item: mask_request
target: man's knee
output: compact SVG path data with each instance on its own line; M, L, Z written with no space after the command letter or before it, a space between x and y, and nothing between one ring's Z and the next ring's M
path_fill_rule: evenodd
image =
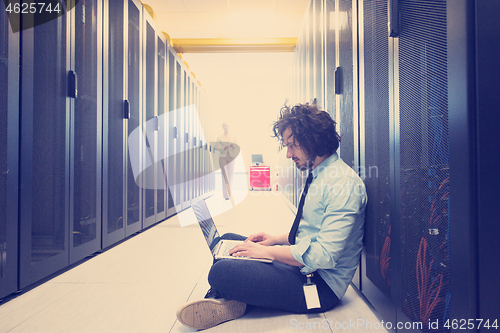
M226 240L245 240L246 238L247 237L234 233L226 233L221 236L221 239Z
M208 281L211 287L219 292L227 283L226 279L228 278L231 264L228 259L223 259L214 263L211 268L208 275Z

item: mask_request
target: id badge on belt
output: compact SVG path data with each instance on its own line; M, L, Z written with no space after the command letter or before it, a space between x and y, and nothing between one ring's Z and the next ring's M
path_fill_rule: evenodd
M319 308L321 307L319 297L315 283L311 280L313 273L306 275L307 280L305 284L303 286L306 303L307 309Z

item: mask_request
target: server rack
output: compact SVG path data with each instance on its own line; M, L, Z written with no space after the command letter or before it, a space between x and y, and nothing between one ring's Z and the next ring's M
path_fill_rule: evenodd
M175 179L178 184L176 187L176 193L175 197L176 201L176 210L180 211L185 208L184 203L185 190L183 185L185 181L185 170L181 166L185 165L185 161L184 159L185 155L184 151L185 147L185 143L184 118L180 112L177 112L176 123L177 138L176 143L176 151L178 157L176 161L176 174ZM175 61L176 99L176 111L184 107L184 87L181 60L177 58Z
M124 5L129 3L124 0L120 2L104 2L103 49L103 134L103 156L102 179L103 184L102 195L103 199L102 204L102 242L104 249L126 237L127 217L127 186L128 134L128 122L130 110L129 103L126 98L127 90L127 55L126 48L127 30L123 28L128 20L128 11Z
M130 109L129 118L127 122L128 131L127 136L128 138L127 147L129 154L127 161L127 183L126 187L127 191L127 199L126 238L142 229L143 204L143 197L141 189L136 183L131 163L134 158L139 160L139 170L141 170L142 164L142 159L138 157L145 155L145 148L140 137L134 138L130 137L133 131L142 125L143 115L142 89L141 78L143 74L142 64L144 60L142 51L143 37L141 33L143 24L142 21L142 6L140 2L135 0L128 0L124 7L127 12L128 21L125 27L127 34L126 44L127 62L127 88L126 103ZM137 152L138 156L130 156L129 145L136 145L139 147Z
M161 34L139 1L131 0L115 1L91 0L77 5L66 13L51 21L15 34L11 31L5 14L0 22L0 73L2 85L0 90L1 118L0 130L0 298L38 281L153 224L173 215L190 202L180 199L187 192L184 178L180 180L179 173L185 168L177 129L185 130L192 120L181 113L164 115L166 107L183 105L186 94L183 77L186 69L179 57ZM163 185L168 178L178 185L172 193L166 185L151 190L141 188L142 176L135 178L133 164L140 170L145 168L148 148L152 150L152 159L159 160L171 154L174 158L157 164L154 181ZM191 102L202 103L199 109L205 109L203 97L191 75ZM213 190L208 187L202 191L200 182L194 182L189 200ZM152 140L148 135L147 122L156 120L158 131L152 131ZM198 138L192 147L198 147L201 128L193 128L188 133Z
M68 16L64 15L40 26L22 31L21 81L20 94L23 98L20 108L22 116L20 136L22 144L20 148L20 206L19 225L20 239L19 244L20 268L19 273L20 287L22 288L68 265L69 252L70 188L70 130L72 101L67 92L66 79L71 71Z
M167 49L168 59L168 94L169 98L168 103L168 111L169 109L168 118L168 150L167 171L167 182L169 189L169 205L168 203L169 214L181 209L180 208L177 190L177 183L179 171L178 170L177 161L179 158L179 154L178 145L179 137L177 122L177 113L175 112L177 103L176 82L177 84L176 75L177 71L176 64L175 52L169 44Z
M194 192L193 186L194 150L196 137L195 139L194 134L194 111L192 107L193 103L193 86L191 78L189 74L189 68L186 66L184 73L186 82L186 102L185 106L188 108L186 114L187 118L185 123L186 139L186 190L187 188L185 200L187 205L190 205L192 198L193 200Z
M158 132L159 126L158 121L157 98L158 81L157 48L157 31L155 23L149 14L143 9L143 34L144 46L142 49L144 53L143 72L143 117L140 125L144 137L140 139L145 140L144 164L143 180L147 185L142 188L143 204L144 209L142 218L144 228L156 223L157 197L158 189L157 189L159 174L157 159L158 137Z
M359 39L364 45L360 48L360 120L360 162L364 170L364 179L368 194L369 201L366 214L364 246L361 265L362 269L361 287L364 294L374 304L381 315L391 322L396 322L396 309L391 297L391 267L389 263L393 221L391 212L391 197L391 169L393 165L391 161L393 155L390 142L390 99L392 95L389 79L392 75L390 71L391 66L388 36L387 31L388 13L387 0L376 4L365 2L359 3L360 24Z
M66 14L71 19L70 52L71 69L77 77L77 97L71 99L70 142L70 232L69 244L70 264L75 262L101 249L101 175L102 153L102 35L98 32L102 31L102 0L94 0L85 2L85 6L77 6Z
M0 298L17 290L18 273L17 269L18 261L18 198L19 190L18 183L19 143L19 84L20 80L19 73L19 34L10 33L10 26L6 15L0 15L0 56L2 60L0 64L0 109L0 237ZM0 4L0 8L4 10L4 4Z
M158 169L157 175L159 179L157 181L158 186L157 197L157 204L156 223L163 220L170 215L168 215L168 192L166 163L168 140L168 119L166 103L166 83L167 73L166 50L167 42L163 34L158 34L157 39L157 63L158 71L157 82L158 86L157 91L157 110L159 122L158 140L156 154L156 161Z

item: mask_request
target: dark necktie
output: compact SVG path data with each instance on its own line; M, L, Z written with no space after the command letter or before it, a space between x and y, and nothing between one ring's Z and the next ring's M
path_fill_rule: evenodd
M302 215L303 207L306 195L307 195L308 189L310 184L311 184L313 177L312 172L310 172L307 179L302 193L297 212L296 216L289 234L288 238L290 245L294 245L295 244L295 240L298 228Z

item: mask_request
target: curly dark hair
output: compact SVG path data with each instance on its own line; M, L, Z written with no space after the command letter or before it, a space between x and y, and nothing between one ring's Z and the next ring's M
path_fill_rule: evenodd
M273 123L273 137L277 138L282 144L284 143L283 132L290 127L294 140L294 144L298 144L305 152L309 158L313 159L317 156L324 156L326 153L330 155L336 152L342 139L336 130L336 123L326 111L319 110L316 103L311 104L307 103L305 104L297 104L291 108L285 104L281 109L279 117L277 121Z

